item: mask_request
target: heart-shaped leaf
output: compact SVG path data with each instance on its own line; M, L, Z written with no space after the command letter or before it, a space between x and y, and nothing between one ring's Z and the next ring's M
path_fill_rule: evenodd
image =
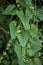
M18 36L17 36L20 43L22 47L25 47L29 37L27 36L29 36L28 32L25 31L24 34L18 34Z

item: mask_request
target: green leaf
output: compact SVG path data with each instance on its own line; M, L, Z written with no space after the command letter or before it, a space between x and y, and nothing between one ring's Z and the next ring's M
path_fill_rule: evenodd
M34 41L33 45L34 44L33 46L35 47L36 45L36 49L37 47L39 51L40 50L42 46L41 44L41 40L40 40L37 38L35 38Z
M20 11L18 11L16 12L21 21L24 26L25 29L28 29L29 27L29 22L33 15L34 14L30 14L32 13L28 10L26 10L26 12L25 16L22 10Z
M39 50L38 51L36 46L36 48L33 47L28 50L27 51L27 55L32 56L36 55L36 54Z
M24 34L18 34L18 36L17 36L20 43L22 47L25 47L29 37L27 36L29 36L28 32L25 31Z
M19 60L18 63L20 65L25 65L23 61L21 60Z
M40 58L35 58L33 59L34 61L34 65L41 65L41 63L39 59Z
M13 3L12 5L8 5L6 9L2 12L2 14L9 15L10 15L15 7L15 5Z
M30 4L28 3L32 1L33 0L25 0L26 4Z
M20 64L18 65L32 65L29 61L27 62L21 61L17 62Z
M37 15L41 22L42 20L43 22L43 14L39 13Z
M11 38L13 39L15 37L17 30L15 21L11 21L10 26L9 24L10 30Z
M32 24L31 27L30 33L32 37L37 37L38 35L38 29L36 25Z
M16 0L16 2L21 4L21 5L26 7L26 5L25 0Z
M29 2L33 1L31 0L16 0L16 2L21 4L23 6L27 8L28 6L29 8L28 4L29 6Z
M42 44L41 46L41 41L37 38L33 40L31 38L30 42L31 44L30 45L30 49L27 50L27 54L30 56L34 56L41 48Z
M21 60L18 61L19 65L33 65L33 62L29 60L31 59L25 59L25 61Z
M18 44L16 44L14 50L15 48L15 51L19 60L23 59L22 58L22 50L20 45Z
M40 13L40 11L36 11L36 13L34 14L41 22L43 19L43 13Z
M40 22L39 17L38 19L35 15L34 17L34 22Z

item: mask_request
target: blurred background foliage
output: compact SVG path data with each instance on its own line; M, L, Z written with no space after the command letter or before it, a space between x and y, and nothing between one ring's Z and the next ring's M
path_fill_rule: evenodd
M2 13L6 7L10 4L15 4L15 8L18 8L19 6L20 5L16 4L16 0L0 0L0 65L17 65L17 58L16 60L17 57L12 44L10 43L13 41L9 41L11 36L10 35L9 25L10 21L15 20L13 19L17 19L15 14L15 16L10 15L6 15L8 16L2 14ZM40 50L41 52L41 57L40 58L43 64L43 21L39 21L38 26L39 30L41 31L42 35L40 38L42 42L42 50ZM35 2L37 6L37 8L40 8L41 6L41 8L40 12L41 10L43 14L43 0L32 0L33 5L35 6Z

